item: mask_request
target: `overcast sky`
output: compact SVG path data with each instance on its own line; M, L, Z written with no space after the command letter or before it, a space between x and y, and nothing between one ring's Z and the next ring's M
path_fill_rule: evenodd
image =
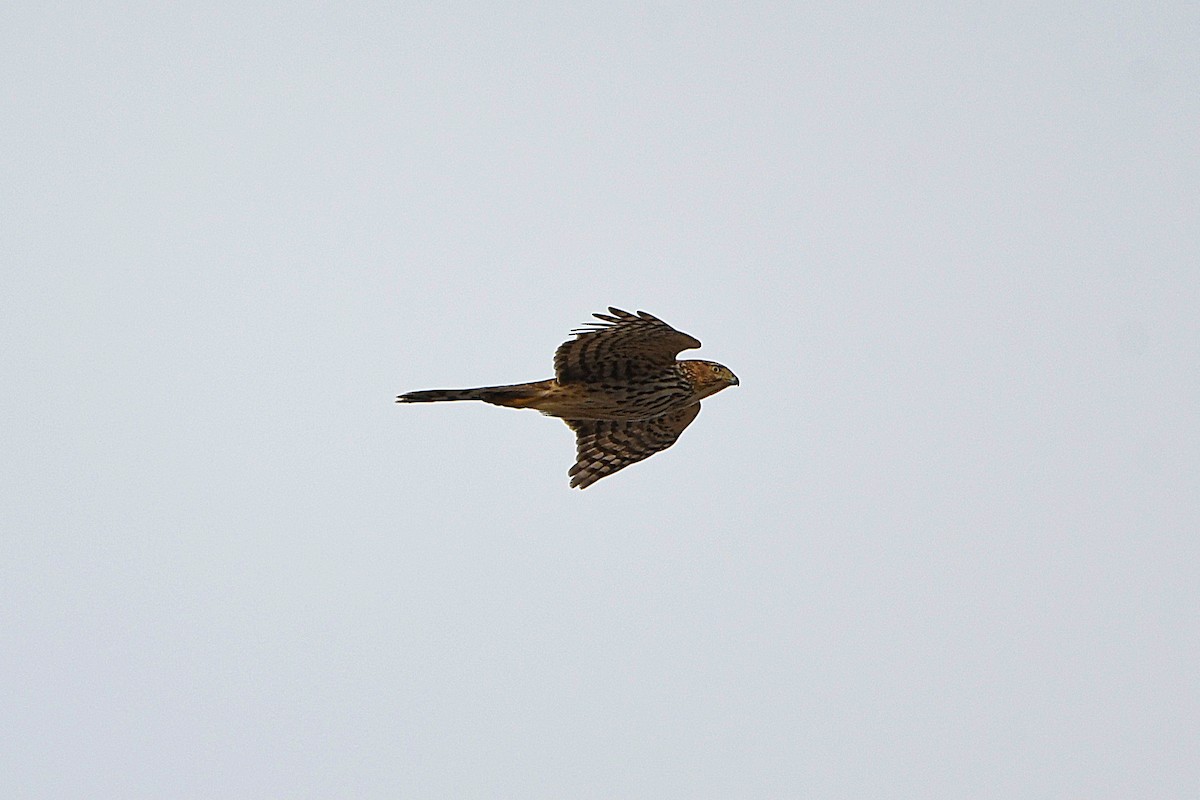
M1196 798L1200 793L1200 19L1196 3L796 4L16 3L0 9L0 324L4 414L0 422L0 792L13 798ZM675 447L581 492L567 488L573 436L559 420L480 404L395 406L397 392L544 379L567 332L609 305L649 311L705 342L698 355L728 364L742 383L712 398Z

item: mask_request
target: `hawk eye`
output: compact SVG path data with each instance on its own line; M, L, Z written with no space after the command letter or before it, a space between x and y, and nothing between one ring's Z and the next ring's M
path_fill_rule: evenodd
M720 373L722 368L716 365L712 365L712 371L715 373Z

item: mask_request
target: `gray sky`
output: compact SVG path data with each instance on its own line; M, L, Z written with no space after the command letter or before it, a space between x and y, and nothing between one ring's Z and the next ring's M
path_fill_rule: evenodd
M14 4L0 10L1 321L5 415L0 423L0 787L9 798L414 797L1196 798L1200 789L1200 47L1200 12L1194 3L534 5L343 3ZM543 379L566 332L609 304L650 311L706 343L699 355L729 364L743 384L711 399L675 448L580 492L567 489L573 437L558 420L479 404L396 407L398 391Z

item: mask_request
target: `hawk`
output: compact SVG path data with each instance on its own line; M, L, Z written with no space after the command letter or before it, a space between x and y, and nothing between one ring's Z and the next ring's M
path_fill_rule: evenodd
M397 403L413 403L476 400L500 406L536 409L547 415L562 418L576 434L578 459L568 473L571 487L584 489L602 478L670 447L699 413L701 400L740 382L726 366L706 360L675 360L680 351L701 347L701 342L643 311L633 313L610 307L609 314L593 314L598 320L572 332L574 337L558 347L554 357L555 378L536 382L458 390L424 390L398 395Z

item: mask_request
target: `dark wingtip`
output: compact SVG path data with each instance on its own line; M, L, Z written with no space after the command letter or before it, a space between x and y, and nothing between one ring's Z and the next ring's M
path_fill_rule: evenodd
M576 489L574 488L583 489L595 482L595 479L589 480L590 475L586 474L583 464L577 462L569 469L567 474L571 479L569 488Z

